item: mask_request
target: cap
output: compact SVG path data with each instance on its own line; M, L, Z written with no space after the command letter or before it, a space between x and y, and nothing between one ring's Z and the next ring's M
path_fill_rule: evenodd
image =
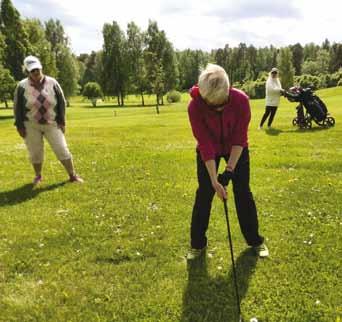
M274 67L271 69L271 73L276 72L278 72L278 69Z
M42 69L42 67L41 63L37 57L33 56L27 56L24 60L24 66L27 71L30 72L34 69Z

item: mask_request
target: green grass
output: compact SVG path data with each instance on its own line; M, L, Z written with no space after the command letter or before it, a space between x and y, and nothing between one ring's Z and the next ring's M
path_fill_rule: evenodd
M219 200L214 201L209 232L209 255L206 262L188 267L184 258L189 242L189 224L196 186L194 140L189 126L186 108L188 97L184 94L182 103L161 107L161 114L157 115L153 107L108 108L104 107L90 108L87 102L75 98L67 112L67 138L78 171L87 182L83 185L65 183L66 175L49 148L46 149L46 161L44 165L44 181L40 188L33 190L29 184L33 178L25 147L13 126L12 111L0 109L0 228L0 321L190 321L194 322L237 321L235 299L223 207ZM341 296L342 194L342 87L318 92L337 121L335 128L299 131L291 125L296 105L283 100L276 116L273 131L258 131L257 126L264 109L264 100L251 101L252 117L249 136L251 155L251 184L258 208L261 231L266 238L271 254L269 259L256 261L246 246L238 227L231 192L229 196L233 238L243 313L246 319L256 316L260 321L323 322L340 321L342 314Z

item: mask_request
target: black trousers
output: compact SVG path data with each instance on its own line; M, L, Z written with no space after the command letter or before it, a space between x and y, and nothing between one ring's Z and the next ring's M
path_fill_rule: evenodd
M253 246L259 246L263 241L263 237L258 234L258 221L256 208L252 193L249 184L250 171L249 162L249 153L248 148L244 148L234 172L234 179L232 180L235 203L238 218L241 231L248 245ZM191 248L200 249L207 245L206 231L208 227L212 202L215 192L212 186L210 178L207 169L198 152L197 153L197 173L199 186L197 190L192 214L191 229ZM218 169L221 157L216 159L216 168ZM229 156L223 157L227 162ZM223 213L223 205L222 210Z
M267 118L269 117L268 124L268 126L271 126L272 123L277 110L277 106L266 106L265 112L262 118L260 123L260 127L262 127Z

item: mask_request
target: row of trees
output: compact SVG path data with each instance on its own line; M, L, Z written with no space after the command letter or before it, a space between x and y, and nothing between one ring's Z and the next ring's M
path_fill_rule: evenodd
M243 89L252 97L264 97L264 86L268 71L276 65L280 70L283 87L290 87L296 82L300 84L313 84L316 88L340 85L342 62L342 43L331 43L326 39L320 46L312 43L303 46L299 43L281 48L272 46L259 48L241 43L235 47L225 46L209 52L189 49L180 51L174 50L172 43L168 40L164 31L159 29L156 21L149 21L147 30L143 31L134 22L130 22L124 32L116 22L105 23L103 27L103 49L89 54L82 54L77 57L71 52L69 40L60 21L51 19L43 23L37 19L22 19L10 0L2 0L0 8L0 100L5 101L11 97L16 82L24 77L22 62L26 55L37 55L41 60L46 74L56 77L62 86L67 97L83 92L89 98L96 96L116 97L118 105L123 105L127 94L141 95L141 104L144 105L144 95L154 93L158 104L163 104L163 95L175 88L180 91L189 89L197 81L200 70L209 62L214 62L224 67L234 85Z
M7 107L7 100L12 98L16 82L26 77L22 66L24 58L28 55L34 55L40 58L46 74L56 77L60 83L67 97L76 93L78 86L79 75L78 60L71 50L69 41L60 22L51 19L43 24L39 19L22 19L19 13L10 0L2 0L0 8L0 101L4 101Z

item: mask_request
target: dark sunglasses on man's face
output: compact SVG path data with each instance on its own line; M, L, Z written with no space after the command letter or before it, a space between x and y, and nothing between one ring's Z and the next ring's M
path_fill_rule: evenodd
M34 69L33 68L30 72L30 73L34 73L40 70L37 68Z
M275 75L277 74L277 72L273 72L270 74Z

